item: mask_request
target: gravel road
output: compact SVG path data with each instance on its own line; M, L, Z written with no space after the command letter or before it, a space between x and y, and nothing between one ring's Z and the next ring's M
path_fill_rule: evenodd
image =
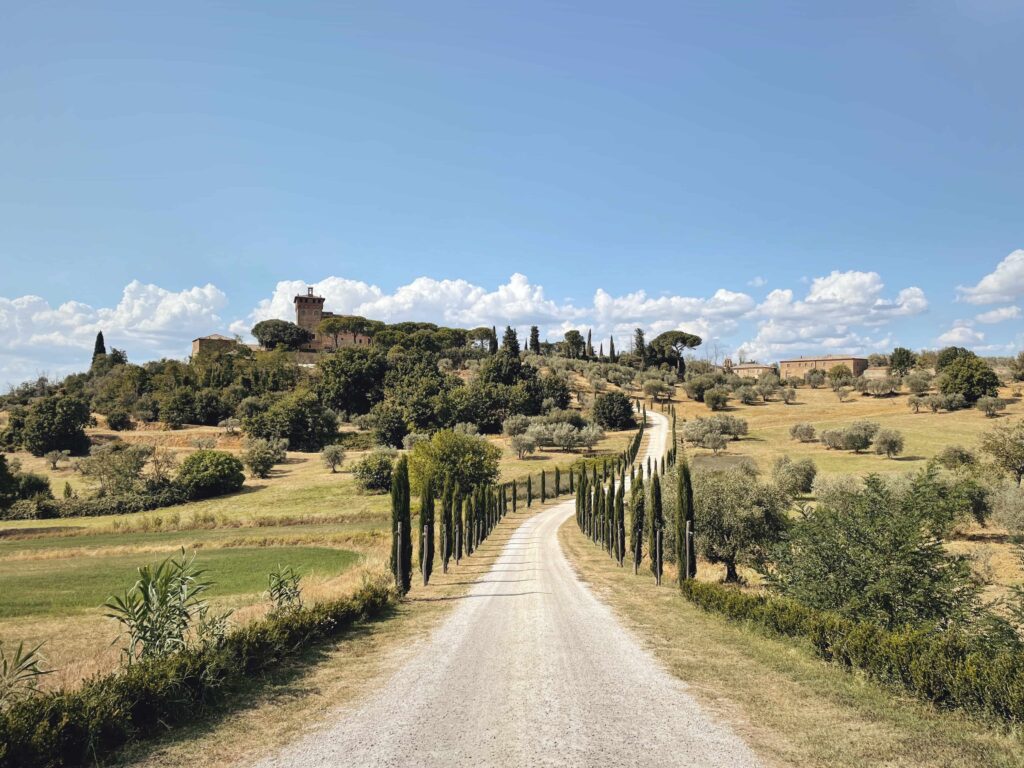
M401 766L457 768L463 766L754 766L760 763L737 735L705 712L687 692L685 684L671 676L575 575L558 544L557 530L575 511L571 499L530 518L514 533L497 561L417 654L374 692L347 709L337 710L327 723L258 765L268 768L287 766ZM653 424L648 454L660 457L665 449L666 418L650 413Z

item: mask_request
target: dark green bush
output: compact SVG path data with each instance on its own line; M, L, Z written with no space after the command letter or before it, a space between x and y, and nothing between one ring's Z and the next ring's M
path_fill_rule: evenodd
M110 412L107 416L107 421L109 428L115 431L124 431L134 429L134 424L129 413L125 410L121 409L117 409Z
M851 620L830 612L813 610L788 599L748 593L721 585L689 580L681 584L683 595L703 609L740 621L748 621L780 635L808 639L821 658L852 668L860 669L873 679L902 688L925 700L944 707L959 708L1016 723L1024 722L1024 654L1012 648L986 648L962 633L915 629L889 630L873 624Z
M201 499L235 492L241 489L244 482L243 466L241 461L228 453L212 450L199 450L188 456L181 464L178 475L177 482L191 499Z
M0 768L52 768L106 763L109 756L123 745L165 732L168 727L192 721L226 701L247 679L265 672L318 642L345 634L356 622L381 616L392 603L391 589L381 584L368 584L347 598L271 616L230 633L222 645L193 648L162 658L136 663L115 674L95 677L77 690L59 690L21 701L0 714Z
M632 403L626 395L620 392L609 392L609 393L596 396L593 407L593 419L601 426L607 429L619 430L632 428L636 426L633 414Z

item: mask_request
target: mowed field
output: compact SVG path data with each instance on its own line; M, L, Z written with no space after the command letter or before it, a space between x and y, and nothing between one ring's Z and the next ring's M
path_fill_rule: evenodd
M843 403L830 388L798 388L796 402L788 406L779 400L749 406L733 401L725 413L747 420L750 434L740 440L728 442L725 450L715 457L711 450L688 446L686 450L699 468L726 467L743 458L754 462L764 476L770 476L773 463L778 457L812 458L821 476L875 473L889 475L918 471L947 446L958 445L975 451L984 460L980 447L981 436L999 424L1024 418L1024 401L1013 396L1010 388L1003 388L999 394L1008 404L1000 416L990 419L976 409L935 413L925 410L916 414L908 407L908 394L877 398L853 394ZM1004 595L1010 585L1024 583L1024 574L1016 543L1001 528L962 522L948 543L949 551L970 556L979 575L987 584L986 597L996 599ZM883 429L897 429L906 439L903 455L890 459L870 451L859 453L826 449L820 442L801 443L790 438L789 431L794 423L810 422L820 434L822 429L839 428L859 420L877 421ZM677 390L676 409L681 440L683 421L713 415L704 404L690 400ZM724 568L704 564L701 577L716 580L724 577ZM740 569L753 584L759 581L756 573ZM648 408L662 408L648 401ZM809 496L803 502L815 500Z
M265 479L247 478L243 491L235 495L131 515L53 520L0 521L0 642L42 644L47 666L57 671L43 680L46 688L69 683L116 666L120 649L117 623L103 616L103 602L134 584L138 568L186 550L198 552L197 561L214 585L208 594L215 609L233 609L236 624L251 620L266 613L268 574L280 566L293 566L302 576L306 601L340 596L353 590L365 572L385 569L389 540L389 496L362 492L350 470L365 452L349 451L341 471L332 474L315 454L293 453ZM186 456L196 439L216 439L218 449L239 452L240 440L213 428L196 427L177 431L142 430L118 435L126 441L159 445ZM566 469L579 455L546 450L520 461L502 438L491 438L503 450L500 468L503 481L527 476L536 474L547 469L549 490L555 465ZM81 496L93 492L90 482L66 464L52 471L46 461L22 452L14 455L26 469L49 476L54 493L59 496L66 482ZM595 452L612 454L624 448L632 433L610 433ZM93 437L107 440L114 434L94 429Z

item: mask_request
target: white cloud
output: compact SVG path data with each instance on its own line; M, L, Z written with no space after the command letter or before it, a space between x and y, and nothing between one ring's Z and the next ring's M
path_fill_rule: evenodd
M988 304L1013 301L1024 295L1024 249L1017 249L1012 252L999 263L994 271L986 275L973 287L957 286L958 299L973 304Z
M1022 313L1020 308L1016 306L1010 306L995 309L987 312L981 313L975 316L975 321L987 324L995 324L1021 317Z
M959 320L954 322L953 326L949 330L937 337L937 342L942 345L957 345L955 346L979 345L985 340L985 333L975 330L968 321Z
M762 276L756 276L747 282L748 287L759 288L764 287L768 283L767 279Z
M491 290L464 280L442 280L420 277L388 294L376 286L339 277L331 277L312 284L291 280L279 282L270 298L261 301L246 320L232 324L232 331L245 334L255 322L273 317L287 319L294 318L293 297L312 287L315 293L325 297L325 308L336 313L357 314L389 322L416 320L463 327L511 325L521 329L533 324L540 326L544 337L557 338L572 328L593 330L595 346L614 333L619 348L626 346L635 326L654 334L677 328L708 338L735 331L737 321L756 306L755 302L748 294L719 289L709 298L674 296L649 297L643 290L615 297L601 288L595 291L591 307L580 307L569 301L560 302L546 297L543 287L531 283L525 275L514 273L505 284Z
M927 309L928 303L923 291L916 287L908 287L899 291L894 299L883 296L885 286L877 272L835 271L826 276L813 278L804 299L795 299L792 289L774 289L750 315L758 319L757 335L738 348L747 357L755 357L765 360L802 353L863 353L885 348L891 345L891 336L877 330L895 319L916 315Z
M124 288L121 299L115 307L98 308L76 301L69 301L54 307L41 297L29 295L11 299L0 297L0 381L11 383L44 372L53 377L86 367L97 332L102 330L108 347L126 348L135 359L145 359L165 355L184 356L188 351L188 342L196 336L221 329L223 324L217 313L227 304L227 296L212 284L175 292L134 280Z

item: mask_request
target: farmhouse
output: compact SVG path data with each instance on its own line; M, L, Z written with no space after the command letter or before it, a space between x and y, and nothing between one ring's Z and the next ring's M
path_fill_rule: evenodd
M772 365L750 361L732 365L729 369L732 373L741 377L752 378L757 378L766 373L775 374L775 367Z
M314 295L314 289L309 287L305 295L297 295L293 298L296 312L296 324L314 335L313 341L303 347L303 351L317 351L337 349L354 346L370 346L371 337L355 332L339 334L336 340L333 336L321 334L319 330L320 322L324 319L337 316L334 312L324 311L325 298Z
M195 358L205 354L230 351L236 347L239 343L237 339L219 334L212 334L192 340L192 357Z
M818 370L827 371L837 365L845 365L852 373L854 377L860 376L868 367L868 360L864 358L846 355L826 355L822 356L808 356L787 360L780 360L780 375L783 379L792 377L801 378L811 370Z

